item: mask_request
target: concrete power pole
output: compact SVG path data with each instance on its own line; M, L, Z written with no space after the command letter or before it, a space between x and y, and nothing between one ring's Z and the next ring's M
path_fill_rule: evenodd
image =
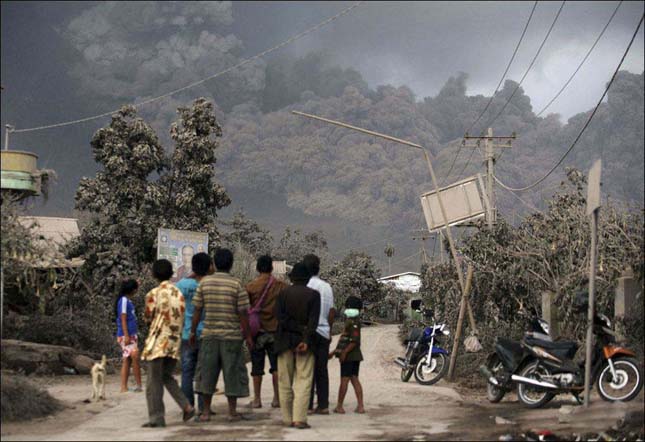
M476 136L470 136L465 133L463 146L474 148L480 148L483 140L483 153L487 171L486 191L489 202L489 207L487 208L486 219L489 229L496 223L496 216L497 212L494 189L494 172L495 164L494 149L497 148L511 147L511 143L516 137L515 132L510 136L493 136L492 128L487 128L486 135ZM472 145L467 145L465 140L476 140L476 143ZM506 141L502 144L495 144L494 140Z

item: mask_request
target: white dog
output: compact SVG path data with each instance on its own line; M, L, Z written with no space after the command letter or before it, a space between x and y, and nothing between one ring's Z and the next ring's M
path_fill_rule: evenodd
M96 363L92 366L91 370L92 382L92 386L93 390L91 400L93 401L97 401L105 398L105 388L106 366L107 361L105 355L103 355L100 363Z

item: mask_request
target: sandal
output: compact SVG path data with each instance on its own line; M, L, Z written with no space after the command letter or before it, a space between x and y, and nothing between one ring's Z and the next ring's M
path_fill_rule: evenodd
M129 388L128 392L140 393L138 392L143 392L143 388L140 386L136 386L138 387L130 388Z
M142 425L142 428L163 428L166 426L165 423L153 423L149 422Z
M244 420L251 420L245 416L241 414L235 414L237 415L230 416L229 415L227 419L230 423L234 422L238 422Z
M195 409L193 408L192 407L191 411L184 411L183 414L183 422L186 422L194 417L195 417Z
M298 429L310 429L311 427L308 423L304 422L296 422L298 423L294 423L294 427Z
M210 414L207 418L203 418L203 415L198 415L200 416L195 416L194 420L198 423L206 423L211 421L211 416Z

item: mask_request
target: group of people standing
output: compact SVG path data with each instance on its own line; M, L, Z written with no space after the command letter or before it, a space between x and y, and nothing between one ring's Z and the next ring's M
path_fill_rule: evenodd
M362 354L360 348L360 299L350 296L344 306L345 326L335 351L330 352L331 330L337 314L331 286L319 277L320 261L316 255L306 255L301 262L295 264L289 274L291 285L274 277L272 257L266 255L258 258L256 268L259 276L245 286L230 273L234 257L230 250L222 248L216 251L213 261L207 253L197 253L192 258L192 273L174 284L170 282L173 275L172 264L164 258L153 263L152 272L159 285L146 294L144 316L150 325L141 356L147 365L146 394L149 418L144 427L165 427L163 396L165 387L183 411L183 421L209 422L213 413L211 406L219 376L223 373L224 393L228 402L228 421L235 422L246 418L237 409L238 398L250 397L249 384L243 345L250 351L253 397L250 408L262 408L261 388L267 360L273 388L272 407L281 409L283 422L286 426L304 429L309 427L306 417L310 414L329 415L329 385L328 360L336 356L340 359L341 377L336 413L344 413L343 402L350 382L354 388L358 404L355 412L364 413L363 394L358 375ZM137 386L133 391L142 391L139 358L136 317L132 298L139 287L135 280L125 280L117 303L117 341L122 348L121 392L127 392L129 370L132 366ZM181 389L172 374L181 359Z

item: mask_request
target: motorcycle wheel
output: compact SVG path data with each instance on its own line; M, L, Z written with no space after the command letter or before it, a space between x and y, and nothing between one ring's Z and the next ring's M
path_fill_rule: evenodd
M490 403L497 403L501 401L505 395L505 390L497 386L487 383L487 397Z
M432 385L439 381L446 373L448 369L448 359L445 354L440 353L433 356L429 365L425 364L427 355L419 360L414 370L414 375L417 382L422 385Z
M505 389L487 382L487 399L492 403L497 403L501 401L505 395L506 391ZM494 374L500 371L503 367L501 362L497 359L494 363L490 364L489 369Z
M629 401L635 398L639 393L643 385L643 377L638 367L636 359L623 357L614 359L613 363L618 380L613 378L609 364L605 364L596 382L600 396L607 401Z
M404 383L409 381L412 375L414 370L411 368L402 368L401 371L401 381L404 382Z
M517 383L517 394L520 401L526 406L530 408L540 408L553 399L555 395L543 389L538 388L522 383ZM538 362L534 361L523 367L519 374L521 376L529 378L536 378L542 375L550 375L547 369L543 367L538 367Z

